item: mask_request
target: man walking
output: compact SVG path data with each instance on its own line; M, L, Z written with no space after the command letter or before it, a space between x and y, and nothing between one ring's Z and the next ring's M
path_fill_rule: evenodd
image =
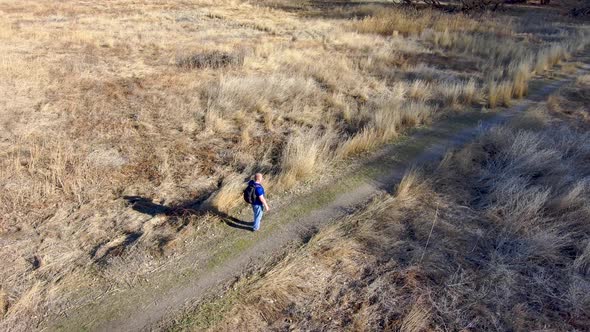
M263 177L261 173L256 173L253 180L248 181L248 187L244 191L244 199L252 205L254 217L253 226L253 231L257 231L259 229L261 220L263 215L263 206L265 211L269 211L270 209L265 198L265 193L264 189L262 185Z

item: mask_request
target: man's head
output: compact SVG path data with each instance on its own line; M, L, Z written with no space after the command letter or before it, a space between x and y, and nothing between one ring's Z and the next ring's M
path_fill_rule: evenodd
M262 182L263 178L262 174L260 173L256 173L254 177L255 178L255 182L260 182L258 183Z

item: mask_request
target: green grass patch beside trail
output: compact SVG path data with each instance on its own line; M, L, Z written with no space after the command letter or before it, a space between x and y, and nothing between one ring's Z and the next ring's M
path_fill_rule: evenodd
M187 315L182 316L179 320L175 322L173 327L169 328L168 331L175 332L188 330L188 328L195 329L205 329L213 326L221 321L229 311L239 297L239 289L233 289L228 291L221 297L205 302L199 306L197 311L194 311Z

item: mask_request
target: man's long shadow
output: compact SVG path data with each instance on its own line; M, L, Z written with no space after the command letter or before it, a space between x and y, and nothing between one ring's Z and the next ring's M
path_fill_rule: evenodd
M188 215L199 215L212 214L217 216L227 225L233 228L252 231L253 227L253 222L246 222L232 216L213 207L204 205L202 201L190 202L182 204L170 206L167 206L155 203L150 199L139 196L125 196L123 197L134 210L144 214L153 216L160 215L164 215L177 221Z

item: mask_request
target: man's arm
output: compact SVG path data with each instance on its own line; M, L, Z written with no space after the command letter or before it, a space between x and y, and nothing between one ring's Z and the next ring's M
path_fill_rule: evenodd
M259 195L259 198L263 205L266 211L269 211L270 209L264 196L265 195L261 195L260 197Z

